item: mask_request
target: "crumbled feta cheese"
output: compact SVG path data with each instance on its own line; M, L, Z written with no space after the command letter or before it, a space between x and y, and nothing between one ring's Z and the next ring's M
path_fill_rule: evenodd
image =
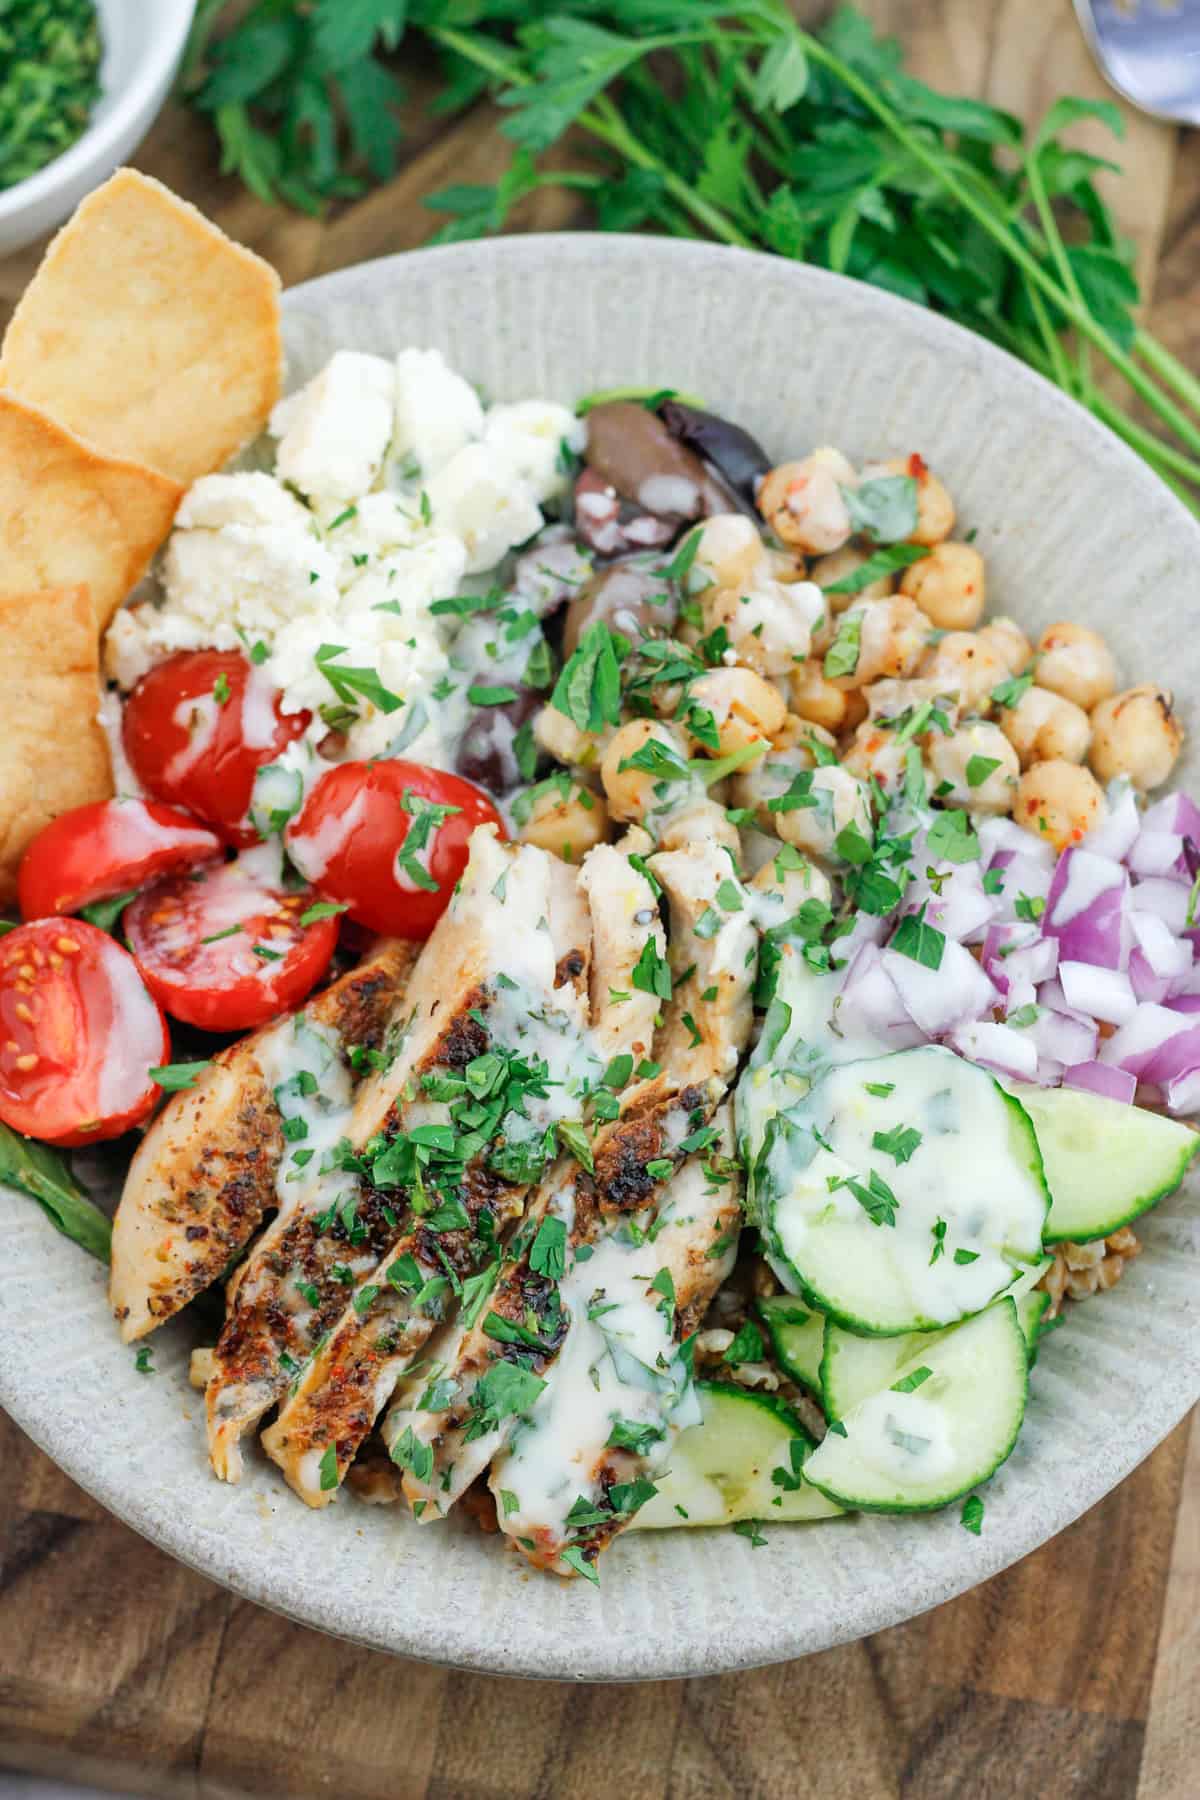
M273 476L260 472L205 475L196 481L183 498L174 521L176 530L197 528L215 530L231 525L257 526L276 525L308 531L309 516L301 502Z
M392 456L395 470L402 479L428 480L469 442L480 437L484 428L484 413L478 396L467 381L448 367L440 351L411 348L400 352L395 363L395 427Z
M276 462L278 476L312 498L349 501L366 493L376 482L392 437L394 418L395 371L387 359L357 352L339 351L303 389L279 402L272 413L268 429L279 439Z
M197 642L232 648L239 642L238 628L251 637L271 637L281 624L298 613L337 608L337 564L331 552L306 527L228 525L219 531L197 530L174 532L162 561L166 604L162 616L193 624L202 634Z
M467 573L480 573L493 567L514 546L527 540L542 524L541 514L524 482L496 451L479 444L468 444L425 484L434 525L462 539L467 551Z
M587 434L586 422L561 405L536 399L492 407L487 414L484 429L484 444L495 449L528 487L539 504L564 492L568 478L561 454L561 445L577 455L585 446Z

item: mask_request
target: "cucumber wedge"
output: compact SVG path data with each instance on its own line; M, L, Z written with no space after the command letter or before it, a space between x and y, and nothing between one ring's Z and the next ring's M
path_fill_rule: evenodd
M844 1435L831 1431L805 1465L805 1477L831 1500L846 1508L901 1513L935 1510L962 1496L994 1473L1012 1451L1023 1418L1028 1384L1027 1353L1014 1302L1007 1296L923 1349L889 1386L858 1403L843 1420Z
M1036 1362L1040 1341L1044 1333L1042 1322L1044 1315L1050 1304L1050 1295L1043 1291L1030 1290L1016 1300L1018 1321L1026 1341L1028 1363L1031 1369Z
M820 1375L820 1401L828 1419L841 1420L865 1399L889 1387L908 1366L919 1366L927 1360L927 1353L960 1327L951 1327L935 1333L913 1333L893 1338L870 1338L848 1332L830 1319L825 1325ZM1007 1295L1016 1304L1018 1321L1026 1341L1030 1367L1035 1357L1039 1322L1050 1300L1046 1293L1033 1291L1053 1259L1045 1256L1027 1270L1009 1287Z
M750 1214L784 1285L852 1332L879 1337L939 1329L980 1311L1009 1288L1017 1268L1039 1260L1049 1199L1034 1131L1023 1108L988 1072L940 1047L926 1046L882 1057L852 1061L825 1072L807 1094L761 1120L761 1136L751 1144Z
M696 1387L703 1413L702 1422L683 1431L675 1442L668 1474L657 1478L658 1492L634 1516L630 1529L656 1529L724 1525L747 1519L799 1521L835 1517L844 1510L808 1485L798 1471L814 1448L814 1441L794 1412L775 1396L722 1383L699 1382Z
M761 1299L756 1306L759 1316L768 1332L776 1361L789 1377L807 1389L819 1400L821 1396L821 1363L823 1351L825 1321L823 1315L807 1307L791 1295L775 1295Z
M1009 1084L1033 1121L1052 1201L1044 1232L1044 1242L1087 1242L1110 1235L1139 1216L1178 1187L1200 1145L1200 1135L1180 1121L1075 1088L1030 1088Z

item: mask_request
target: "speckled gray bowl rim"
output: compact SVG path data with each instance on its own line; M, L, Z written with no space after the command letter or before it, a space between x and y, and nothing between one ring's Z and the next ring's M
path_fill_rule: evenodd
M502 1566L499 1617L494 1599L476 1613L457 1590L446 1607L406 1606L403 1582L373 1617L357 1616L318 1563L286 1582L270 1579L217 1533L197 1547L199 1524L223 1494L205 1473L192 1510L157 1506L147 1458L68 1426L51 1405L46 1377L34 1377L22 1355L0 1355L0 1401L18 1424L86 1492L161 1549L238 1594L311 1627L386 1651L457 1667L525 1677L613 1681L708 1675L794 1658L892 1626L954 1597L1023 1558L1095 1504L1147 1456L1200 1396L1200 1320L1180 1297L1152 1391L1115 1431L1095 1430L1095 1455L1081 1459L1072 1482L1038 1485L1035 1461L1018 1453L1011 1463L1024 1500L976 1539L947 1517L835 1522L818 1530L867 1532L895 1574L890 1586L846 1592L839 1606L814 1620L802 1605L771 1605L772 1590L804 1555L805 1528L778 1528L763 1552L726 1533L672 1533L718 1549L693 1559L695 1587L680 1610L655 1576L668 1567L657 1533L624 1540L609 1556L600 1593L579 1581L566 1590L561 1625L523 1631L522 1601L535 1577L489 1546ZM285 294L285 313L314 312L403 282L415 263L455 284L485 273L533 284L552 264L577 262L581 275L599 259L614 270L693 285L698 294L710 272L737 267L749 295L768 272L807 304L847 310L920 341L948 372L967 366L991 381L997 406L1027 414L1027 431L1061 435L1093 472L1101 507L1104 484L1126 484L1179 559L1200 569L1200 527L1132 452L1048 382L988 342L899 298L811 267L717 246L643 237L576 233L536 235L412 251L325 275ZM1199 1206L1166 1227L1163 1243L1192 1258L1200 1245ZM601 1598L618 1580L644 1599L642 1633ZM745 1602L713 1616L711 1582L740 1588ZM0 1193L6 1222L25 1222L29 1203ZM919 1533L931 1533L940 1548L933 1557L911 1555ZM421 1549L435 1570L440 1549L433 1532L421 1532ZM1090 1355L1087 1332L1073 1360L1080 1375ZM1065 1332L1051 1339L1042 1361L1053 1364ZM18 1261L26 1241L44 1250L45 1241L21 1232ZM1121 1306L1120 1292L1103 1304Z

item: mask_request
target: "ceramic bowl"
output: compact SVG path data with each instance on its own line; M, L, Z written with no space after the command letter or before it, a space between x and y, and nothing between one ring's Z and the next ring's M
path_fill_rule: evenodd
M102 92L84 134L62 154L27 179L0 193L0 255L18 250L61 223L85 195L107 178L141 142L161 107L179 65L195 7L195 0L96 0L104 48L101 69Z
M107 1315L103 1272L18 1196L0 1193L0 1402L63 1468L116 1514L172 1554L246 1596L314 1626L387 1651L512 1675L617 1680L708 1674L794 1657L895 1624L980 1582L1043 1543L1111 1489L1154 1447L1200 1395L1200 1185L1195 1181L1137 1226L1146 1249L1115 1291L1077 1307L1042 1349L1019 1447L988 1488L982 1536L963 1530L957 1511L914 1519L871 1517L767 1529L765 1549L724 1531L626 1534L602 1560L600 1588L540 1576L462 1520L428 1527L346 1496L320 1514L305 1509L257 1453L240 1488L219 1486L205 1465L201 1398L187 1387L187 1356L200 1327L180 1319L153 1338L155 1374L139 1374ZM1194 734L1200 719L1200 648L1195 591L1200 529L1138 459L1058 391L985 342L875 289L783 261L694 243L573 234L470 244L394 257L325 277L285 295L290 383L302 382L338 345L390 353L407 344L436 345L495 400L542 394L569 402L590 390L632 382L689 389L750 428L778 456L833 443L858 460L918 449L948 483L987 560L991 611L1013 614L1030 632L1066 616L1104 631L1128 681L1159 676L1174 685Z

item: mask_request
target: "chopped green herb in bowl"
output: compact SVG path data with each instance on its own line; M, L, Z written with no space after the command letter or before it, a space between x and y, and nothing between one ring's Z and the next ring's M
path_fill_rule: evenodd
M74 144L85 130L100 92L101 34L94 0L0 0L0 188L8 189L31 176Z

